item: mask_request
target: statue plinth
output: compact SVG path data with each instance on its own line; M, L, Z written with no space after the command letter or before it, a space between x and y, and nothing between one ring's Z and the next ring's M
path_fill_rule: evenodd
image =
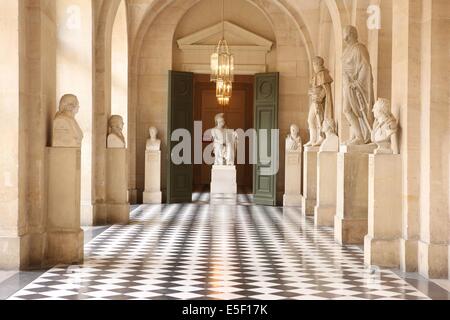
M84 234L81 228L80 214L81 192L81 152L80 148L67 148L51 147L47 148L48 164L48 213L46 265L69 264L78 264L83 262L84 254Z
M402 205L401 156L395 155L379 154L379 155L369 155L369 184L368 207L368 233L364 240L364 253L365 263L367 266L376 265L380 267L395 268L400 268L400 241L402 234Z
M301 206L302 202L301 190L302 180L302 149L295 151L286 151L285 160L285 193L283 199L283 206Z
M106 215L106 224L126 224L129 222L130 208L128 194L128 172L127 149L123 148L111 148L107 150L107 172L106 179L107 183L106 188L106 202L107 206Z
M237 186L236 177L237 175L236 166L214 165L212 169L211 186L211 195L220 194L237 195Z
M337 152L325 151L321 151L318 153L317 164L317 203L314 212L315 225L319 226L334 227L334 219L336 212L336 195L337 173Z
M306 146L304 147L303 164L303 187L302 208L302 212L304 216L314 216L314 209L316 205L317 183L317 155L319 151L320 147Z
M334 225L335 231L335 240L340 244L363 244L365 235L367 235L368 221L368 178L369 174L368 169L369 154L373 153L377 146L373 144L368 145L349 145L351 146L342 145L337 157L337 208Z
M161 151L147 150L145 153L145 190L143 194L143 204L162 204L161 179Z

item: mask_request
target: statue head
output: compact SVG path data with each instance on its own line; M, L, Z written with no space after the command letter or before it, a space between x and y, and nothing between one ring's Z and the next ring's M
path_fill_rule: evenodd
M317 73L324 69L324 59L321 57L319 56L315 56L317 57L313 58L313 62L312 60L314 72Z
M347 45L352 44L358 42L358 33L357 28L351 25L348 25L344 27L343 32L343 39L344 41Z
M336 134L336 124L334 120L328 118L324 120L322 128L322 132L326 134L326 135L335 134Z
M380 98L379 98L375 104L373 108L374 115L376 119L383 118L393 117L391 110L390 101L386 99Z
M224 114L222 113L215 115L215 121L216 127L220 128L221 129L225 127L225 123Z
M80 108L78 99L75 95L71 94L66 94L62 96L62 97L59 104L59 112L62 113L68 113L74 116L78 113L79 109Z
M293 124L290 127L290 133L291 137L295 137L294 138L298 137L299 131L299 127L297 125Z
M123 118L121 116L117 115L112 115L109 120L109 123L110 131L122 131L124 126Z
M156 127L153 126L149 128L149 132L150 138L151 140L155 140L157 139L158 131Z

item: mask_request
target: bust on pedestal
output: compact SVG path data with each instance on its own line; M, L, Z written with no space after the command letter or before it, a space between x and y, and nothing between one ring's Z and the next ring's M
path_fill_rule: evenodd
M283 206L301 206L302 202L301 190L302 178L302 143L301 138L299 135L299 127L294 124L290 126L290 133L286 139L285 171L285 193L283 199Z
M318 226L334 227L334 217L336 213L336 201L337 155L339 148L339 139L336 133L336 126L334 120L326 119L323 124L322 130L326 137L320 148L318 155L317 168L317 204L314 211L315 225Z
M369 214L368 233L364 240L364 250L365 264L369 266L374 265L382 267L396 268L400 267L400 258L401 246L404 245L401 241L402 231L402 203L401 158L393 148L397 148L396 137L398 126L397 121L390 111L390 104L389 100L383 99L379 99L373 108L375 119L374 128L372 132L372 141L379 146L375 153L369 156L369 181L368 210Z
M211 195L222 194L237 195L236 166L234 165L237 142L237 135L235 131L231 129L227 129L224 118L224 114L219 114L215 116L216 127L210 130L214 143L214 148L215 162L212 169L211 186Z
M53 126L52 147L47 148L48 156L48 209L47 242L46 264L50 265L61 264L73 264L82 263L84 255L84 245L83 241L84 235L80 225L81 179L81 146L83 134L75 118L79 108L79 103L77 97L71 94L66 94L60 99L59 110L54 119Z
M147 141L146 145L145 160L145 190L143 196L143 204L162 204L161 179L161 140L157 139L158 131L155 127L149 128L149 133L150 137Z
M129 221L129 217L130 209L128 195L128 167L126 143L125 138L122 132L124 124L122 116L114 115L109 118L109 134L107 138L107 155L106 196L106 205L107 203L106 217L103 218L107 224L127 224Z

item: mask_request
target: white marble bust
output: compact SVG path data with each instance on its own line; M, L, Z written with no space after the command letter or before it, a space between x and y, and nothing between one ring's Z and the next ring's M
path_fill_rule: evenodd
M386 99L380 99L375 103L373 110L375 118L374 126L371 137L373 143L377 144L378 148L375 152L375 154L387 154L398 153L398 151L392 149L392 139L395 139L398 129L398 122L391 112L390 107L390 101Z
M158 131L156 127L150 127L149 129L149 133L150 137L147 141L146 146L146 151L160 151L161 145L161 140L157 139Z
M336 125L334 120L330 119L325 119L323 123L322 130L326 137L320 148L320 152L338 152L339 150L339 139L336 133Z
M78 112L80 107L79 102L76 96L72 94L66 94L61 98L58 111L54 119L53 124L52 147L80 148L82 143L83 135L82 131L75 118L75 116Z
M223 113L215 115L215 120L216 128L211 129L211 133L214 143L215 165L222 165L233 166L235 161L235 154L237 139L237 135L235 131L231 129L227 129Z
M126 148L126 143L125 138L122 131L123 131L124 124L123 119L120 115L114 115L110 117L109 122L109 134L107 138L107 148L112 149L121 149Z
M299 135L299 128L297 125L293 124L290 127L290 132L286 139L286 151L291 152L300 151L302 146L302 141L300 136Z

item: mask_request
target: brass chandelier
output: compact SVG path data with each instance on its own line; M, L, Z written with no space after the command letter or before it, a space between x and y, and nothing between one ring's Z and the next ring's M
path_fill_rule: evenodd
M222 38L219 42L215 52L211 56L211 81L216 83L216 96L220 105L225 106L229 104L232 94L232 84L234 80L234 56L230 53L228 45L225 39L224 1L224 0L222 0Z

